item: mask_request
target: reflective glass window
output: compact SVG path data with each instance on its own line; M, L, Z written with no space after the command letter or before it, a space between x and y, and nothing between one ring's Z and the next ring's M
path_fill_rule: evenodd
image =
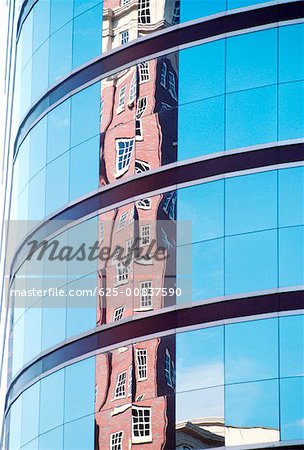
M224 150L225 141L224 110L224 96L213 98L180 106L178 120L178 159L181 160L196 157Z
M97 83L80 92L72 97L71 116L71 145L72 147L88 139L99 134L100 110L100 83Z
M277 287L277 231L265 231L264 232L254 233L226 238L225 249L225 294L229 295L244 292L252 292Z
M50 0L40 0L35 3L33 10L34 17L33 18L33 51L35 52L38 47L45 41L49 38L50 18ZM46 65L47 58L44 62L44 65Z
M13 347L12 368L12 372L13 376L17 371L19 371L23 364L24 356L24 331L25 325L24 314L18 321L15 325L13 331Z
M95 358L89 358L67 367L65 370L65 409L64 418L66 422L94 413L94 402L95 380Z
M224 338L223 327L212 327L214 328L205 329L189 332L177 334L176 339L176 391L180 392L224 384L224 347L223 349Z
M259 3L264 2L263 0L227 0L227 9L230 9L241 8Z
M22 396L22 424L21 431L22 437L22 445L26 444L33 439L38 435L39 417L39 405L40 387L40 383L38 382L23 392Z
M28 362L41 351L41 328L42 316L41 303L39 303L33 307L29 309L25 312L25 324L24 347L24 362Z
M47 123L47 118L45 117L38 122L30 132L30 150L29 173L29 177L32 178L41 168L45 166L46 162L46 155Z
M279 81L282 82L298 80L304 80L304 24L297 24L295 25L279 27ZM297 51L290 51L296 45L297 47Z
M68 423L64 425L64 450L73 450L77 449L82 450L94 450L94 415L92 415L87 417Z
M272 86L227 95L226 141L227 149L250 146L267 142L277 141L277 88Z
M50 29L51 33L53 33L73 18L73 1L59 0L51 0L51 22Z
M52 84L56 82L70 71L72 66L72 35L73 25L71 21L55 33L50 37L49 60L49 84ZM63 0L63 3L72 4L72 2L68 2L65 0Z
M28 220L42 220L45 215L45 168L37 174L34 177L29 183L28 212Z
M21 434L22 412L22 396L19 396L16 401L12 404L10 411L10 422L9 445L9 449L12 450L18 449L21 445Z
M303 136L304 132L304 82L296 82L294 83L279 85L279 139L284 140L304 137Z
M39 441L39 450L44 450L59 449L63 448L63 428L62 426L55 429L41 435L40 434Z
M224 63L225 49L225 40L217 41L201 45L180 51L179 56L179 104L182 104L222 94L224 93L225 79Z
M303 419L304 415L304 377L285 379L280 381L280 398L281 428L281 440L304 440L304 434Z
M99 0L74 0L74 16L76 16L102 2Z
M17 201L18 207L18 214L17 216L18 220L27 220L28 218L28 184L23 190L20 195Z
M18 166L19 171L18 172L18 180L15 181L18 183L18 193L20 193L27 183L29 178L29 161L30 147L30 143L29 134L24 140L19 148L18 155Z
M38 99L41 95L48 87L48 64L45 62L48 61L49 49L49 43L47 40L34 54L32 58L32 83L31 98L32 102Z
M190 392L180 393L176 394L176 419L177 423L182 422L191 422L193 419L198 418L215 417L223 420L224 414L224 387L214 387L211 388L196 390Z
M97 188L98 187L99 165L99 136L97 136L71 149L70 158L70 200L75 199Z
M101 40L102 18L102 2L94 8L92 8L74 19L73 40L73 68L77 67L95 57L101 52Z
M264 381L231 385L226 386L225 391L225 414L226 426L230 426L238 428L268 428L272 431L268 439L271 441L279 441L279 416L278 384L277 380ZM242 442L244 444L248 443L247 439L250 439L250 443L260 442L259 430L256 430L256 441L253 435L244 436ZM226 445L230 443L226 441Z
M30 59L31 55L32 55L33 37L33 9L28 15L26 19L23 24L22 29L20 36L18 45L21 45L21 69L23 69Z
M40 403L40 422L39 429L40 433L43 433L62 424L63 422L64 398L64 370L60 370L46 377L41 380Z
M211 239L223 236L224 230L224 181L216 181L179 190L178 193L177 222L178 238L178 245L188 244L194 242ZM179 223L179 221L191 221L192 239L188 232L188 227L186 228L183 223Z
M279 319L280 333L280 373L281 377L298 376L304 374L304 316L300 314L299 316L283 317Z
M202 1L192 0L181 0L181 4L180 19L181 22L185 22L194 19L196 19L222 11L226 10L226 0L206 0Z
M247 89L275 83L277 82L277 28L273 29L254 33L250 33L227 39L227 66L226 70L227 78L227 84L226 86L227 92L230 92Z
M21 74L21 85L20 106L20 115L22 119L24 115L25 115L30 107L31 103L31 93L32 71L32 60L30 60L27 64L23 70Z
M58 158L47 166L46 173L46 215L65 205L68 201L69 179L69 154L67 153Z
M47 297L43 300L42 323L42 350L49 348L65 339L66 319L66 309L63 307L54 307L54 299Z
M225 209L226 213L225 222L225 234L228 235L273 228L277 228L277 171L273 171L256 174L226 179L225 197L226 201Z
M225 328L225 383L235 383L247 381L252 381L270 378L278 378L278 319L268 319L227 325Z
M57 107L50 111L47 117L48 129L47 154L47 162L51 161L55 158L60 155L68 149L70 145L70 100L64 102Z
M22 450L38 450L38 446L39 442L37 437L36 439L33 440L27 444L22 447Z
M280 227L304 224L304 206L303 202L304 194L304 167L296 167L298 168L285 169L279 171L279 223Z
M279 230L279 285L283 287L290 286L300 285L304 284L304 226L298 226L300 227L286 228Z

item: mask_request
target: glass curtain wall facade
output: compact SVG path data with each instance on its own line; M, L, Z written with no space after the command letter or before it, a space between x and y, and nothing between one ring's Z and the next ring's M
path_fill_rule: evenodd
M11 225L22 222L22 231L14 241L16 249L9 259L8 301L9 369L2 442L4 450L126 450L189 450L207 448L304 448L304 320L303 316L304 242L304 173L303 162L304 104L304 23L302 1L201 0L25 0L17 14L15 88L11 133L11 150L13 161L10 215ZM112 259L92 258L85 261L65 257L55 265L51 260L38 261L26 257L26 244L39 231L45 240L52 235L66 252L82 243L99 241L98 251L107 246ZM132 252L136 241L145 252L161 247L163 259ZM128 262L119 260L116 249L124 249ZM53 289L65 292L60 298L53 295ZM29 294L34 287L40 294Z

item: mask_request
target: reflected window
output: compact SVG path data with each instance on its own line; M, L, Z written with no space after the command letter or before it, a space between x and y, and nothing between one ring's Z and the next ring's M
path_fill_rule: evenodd
M147 198L136 202L136 205L138 209L147 210L151 209L151 199Z
M152 306L152 281L145 281L140 283L140 304L142 309L149 308L153 307Z
M122 214L121 215L119 219L117 230L118 231L119 231L125 227L123 226L125 226L129 211L127 211Z
M124 86L120 89L119 93L119 97L117 109L117 114L118 114L124 110L125 106L126 87L127 86Z
M169 71L168 82L169 87L168 88L170 94L176 101L177 99L176 82L175 74L171 71Z
M146 380L147 378L147 349L136 349L136 353L137 371L137 375L138 381Z
M131 158L134 146L134 139L117 139L116 142L116 172L115 176L118 177L122 175L128 171L131 162Z
M147 97L145 96L138 99L137 107L136 116L137 119L141 118L145 112L147 107Z
M145 225L141 226L141 241L142 245L149 245L151 240L150 237L150 225Z
M149 81L150 79L149 62L145 62L138 65L139 73L139 83L141 84Z
M135 173L139 173L147 171L151 169L151 167L148 163L141 160L135 160Z
M112 433L110 436L110 450L122 450L123 432L124 431L118 431L120 432ZM127 2L130 1L128 0L127 0Z
M151 21L150 4L150 0L139 0L138 11L138 22L141 24L149 24Z
M124 30L124 31L120 33L120 41L121 45L123 45L129 42L129 30Z
M129 274L129 269L127 265L126 265L122 262L118 262L116 265L116 285L126 284L128 282Z
M168 387L169 386L172 388L174 388L175 384L175 366L173 360L172 360L170 352L168 348L166 348L165 359L165 376Z
M121 398L126 396L126 380L127 372L125 371L123 372L118 374L117 377L116 385L115 390L115 394L114 398L116 399Z
M129 95L129 103L131 104L135 101L137 93L137 73L135 72L133 76L130 88Z
M132 406L132 443L138 443L151 442L152 440L151 414L151 408L138 407Z
M133 368L131 364L129 367L128 384L128 396L129 398L132 394L132 388L133 372Z
M142 121L141 119L136 119L135 124L135 133L136 141L142 141L143 139Z
M113 317L113 321L118 321L122 319L124 314L125 306L121 306L121 307L115 309L114 312Z
M180 21L180 0L176 0L174 6L174 8L172 20L172 25L175 25L179 23Z
M160 83L165 89L167 86L167 66L166 62L163 62L162 65L160 79Z

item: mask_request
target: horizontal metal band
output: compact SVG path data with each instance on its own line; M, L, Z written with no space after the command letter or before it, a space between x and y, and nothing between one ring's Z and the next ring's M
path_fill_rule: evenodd
M226 11L211 18L204 18L171 27L156 33L135 40L124 46L105 53L91 62L72 72L60 82L48 90L30 109L21 123L16 136L14 148L15 155L22 141L38 119L42 117L52 108L65 99L74 91L120 70L143 60L151 59L161 52L169 53L181 46L205 39L230 33L270 24L275 26L281 22L304 18L304 0L297 1L266 6L256 5L249 9L238 11L239 10ZM27 1L22 6L26 12Z
M304 305L304 290L290 292L286 291L225 300L220 300L198 304L192 303L187 307L172 309L156 311L152 314L142 317L134 316L127 321L98 327L91 333L62 345L38 358L22 369L12 381L6 395L5 409L7 413L12 402L32 381L65 364L78 358L84 357L98 351L98 353L104 351L110 346L116 346L137 340L144 340L153 335L165 335L168 330L178 330L188 327L203 324L211 326L214 322L245 317L251 317L263 314L302 310Z
M275 145L267 146L249 151L230 152L213 155L192 161L183 161L164 166L158 169L145 172L141 174L101 188L100 189L59 211L50 217L28 236L24 240L15 255L10 268L10 276L11 282L15 273L27 255L25 248L28 242L32 239L42 240L60 230L60 221L64 224L68 221L77 221L95 212L118 204L122 202L131 202L136 198L141 198L156 195L152 193L169 190L168 188L175 189L186 183L203 180L212 177L225 174L232 174L241 171L303 161L304 157L304 142L285 144L278 143Z

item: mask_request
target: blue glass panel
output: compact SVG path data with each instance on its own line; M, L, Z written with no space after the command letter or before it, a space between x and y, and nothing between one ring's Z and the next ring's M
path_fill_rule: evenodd
M17 203L18 201L18 220L27 220L28 218L28 186L29 188L28 184L23 190L18 198Z
M29 182L29 186L28 209L28 220L42 220L45 215L45 169L43 169Z
M50 37L49 62L49 84L52 84L56 82L70 71L72 66L72 33L73 27L72 22L70 22L55 33ZM63 0L63 3L72 4L72 2L68 2L65 0Z
M29 361L41 351L41 329L42 315L41 304L39 303L33 307L29 309L25 312L25 324L24 347L24 361L25 363Z
M38 442L39 444L38 438L37 438L33 440L27 444L22 447L22 450L38 450Z
M12 367L12 373L13 375L22 367L24 358L24 335L25 321L24 316L22 316L15 325L13 331L13 344Z
M51 0L51 33L52 33L63 26L65 24L73 18L73 1L59 0Z
M179 422L183 421L189 424L189 429L191 426L191 422L195 419L202 419L202 423L205 418L219 418L220 421L224 416L224 387L215 387L211 388L196 390L190 392L180 393L176 394L176 421ZM217 441L218 446L222 443L224 446L224 438L222 438L222 442ZM198 425L195 422L193 426Z
M63 448L63 428L62 426L53 430L41 435L39 438L39 450L55 450Z
M66 101L51 111L48 115L48 133L47 156L47 162L51 161L55 158L60 155L68 149L70 145L70 101Z
M226 0L206 0L202 1L192 0L181 0L180 22L185 22L189 20L200 18L209 15L214 14L221 11L225 11L226 7Z
M300 285L304 284L304 227L302 226L292 228L286 228L279 230L279 283L280 287Z
M304 440L304 428L303 424L304 414L304 377L299 378L283 379L280 383L280 390L281 398L280 396L281 416L281 440Z
M23 22L22 30L20 36L19 42L18 43L18 47L21 46L21 69L23 69L28 62L32 54L33 42L33 11L32 9L27 17L24 23Z
M226 86L227 92L230 92L277 83L277 31L275 28L270 30L242 35L227 39L227 84Z
M272 440L269 435L267 440L274 441L279 440L279 422L278 380L272 381L264 381L231 385L226 386L225 393L225 420L226 426L232 426L237 428L244 427L252 429L256 427L270 428L272 432L271 434ZM254 429L252 434L248 435L251 444L255 442L261 442L260 430L257 430L256 437L257 440L254 439ZM246 444L246 436L241 444Z
M179 107L178 130L178 159L181 160L200 156L224 150L225 131L224 130L224 97L220 96L215 98L210 99L185 105Z
M283 317L279 319L280 333L280 373L281 377L285 377L302 375L304 371L304 315L299 316Z
M94 450L94 415L78 420L72 422L64 425L64 450L77 450L75 449L84 450Z
M77 67L95 57L101 53L101 44L102 38L101 34L102 26L102 3L99 3L99 5L89 10L85 13L74 19L73 42L73 68Z
M27 64L23 70L21 74L21 85L20 106L20 115L22 119L24 115L25 115L30 107L31 103L31 93L32 71L32 60L30 60Z
M304 133L304 82L295 82L295 83L280 85L279 88L279 139L282 140L297 138L303 137Z
M38 434L39 418L39 403L40 383L38 382L32 386L25 391L22 396L22 428L21 426L22 443L23 445L35 438Z
M259 3L264 2L263 0L227 0L227 9L230 9L241 8Z
M39 432L43 433L60 425L63 423L64 399L64 370L60 370L46 377L41 380L40 405L40 419Z
M32 90L31 94L32 102L37 99L47 89L48 85L48 64L47 64L49 52L49 41L47 41L34 53L32 60Z
M272 142L277 140L277 98L276 87L266 87L227 95L227 115L226 140L227 149L250 146L267 142Z
M34 5L33 12L34 16L33 21L33 51L35 51L44 41L48 39L49 35L50 21L50 0L40 0ZM45 66L46 65L47 58L44 62Z
M46 179L46 215L65 205L68 201L69 179L69 154L67 153L54 161L47 166Z
M70 200L75 199L97 188L98 187L99 171L99 135L94 138L89 140L78 146L71 149L70 156Z
M277 231L266 231L255 233L226 238L225 267L225 294L228 295L246 292L253 292L277 287Z
M42 324L42 351L49 348L65 339L66 323L66 309L63 307L54 307L54 299L46 297L43 301Z
M235 234L252 231L256 231L271 228L277 228L277 171L268 172L226 179L226 188L225 192L226 198L226 204L225 209L226 213L225 222L225 231L226 235Z
M177 220L177 224L178 236L177 241L178 245L187 244L204 240L211 239L223 236L224 228L224 181L217 181L179 190L178 193ZM192 240L182 222L179 227L179 221L191 221L192 231Z
M21 434L22 412L22 396L19 396L16 401L12 404L10 412L10 417L9 446L9 450L16 450L20 448L21 444Z
M179 56L179 104L187 103L193 101L222 94L224 93L225 81L224 67L225 53L225 40L218 41L201 45L180 51Z
M66 422L88 415L94 413L95 381L95 357L92 357L72 365L65 369L65 411L64 418Z
M237 383L247 381L252 381L270 378L278 378L278 319L268 319L227 325L225 328L225 383Z
M71 145L72 147L90 138L99 134L100 106L100 83L97 83L75 95L72 97L71 120Z
M176 391L179 392L224 384L224 338L223 327L216 327L208 329L195 331L191 332L181 333L176 336Z
M27 136L19 148L18 157L17 155L18 161L18 178L16 181L18 184L18 191L16 192L20 193L23 189L27 183L29 178L29 169L30 145L30 141L28 136Z
M298 25L285 26L279 28L279 81L282 82L298 80L304 80L304 24L296 24Z
M100 3L103 3L99 0L74 0L74 16L76 16L91 8Z
M37 125L31 130L30 135L30 150L29 173L31 179L41 168L45 166L46 162L46 155L47 123L47 118L45 117L37 123Z
M304 194L304 167L300 167L296 168L279 170L279 227L304 224L304 206L303 202Z

